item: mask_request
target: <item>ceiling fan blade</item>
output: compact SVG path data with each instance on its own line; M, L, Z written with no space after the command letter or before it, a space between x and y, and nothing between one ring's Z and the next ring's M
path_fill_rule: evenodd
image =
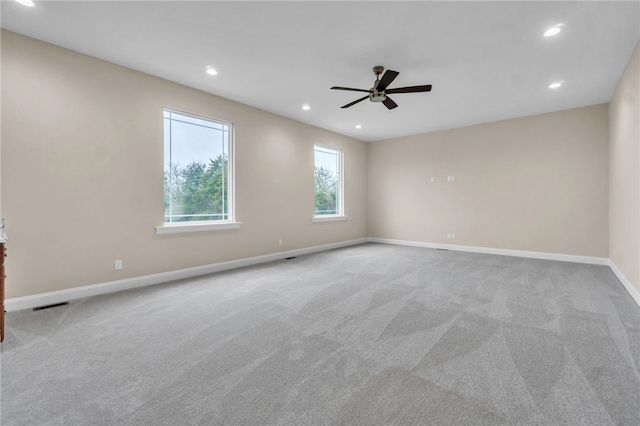
M334 90L339 90L354 91L370 93L372 91L361 89L344 87L334 86L330 88Z
M366 96L359 99L345 105L340 108L347 108L356 104L370 97L368 96Z
M387 70L382 77L376 88L377 91L381 92L385 90L388 86L399 74L399 72L391 70Z
M430 85L422 85L418 86L412 86L397 88L389 89L384 92L388 94L399 93L406 93L423 92L427 92L431 91L432 86Z
M387 97L386 98L382 103L390 110L395 108L399 106L391 99L392 98Z

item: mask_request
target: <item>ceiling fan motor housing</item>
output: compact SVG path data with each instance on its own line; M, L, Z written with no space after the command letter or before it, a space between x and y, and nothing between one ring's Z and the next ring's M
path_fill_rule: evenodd
M374 85L370 90L369 99L373 102L381 102L386 99L386 95L384 91L378 92L377 87L380 82L379 77L384 71L384 66L375 66L371 69L376 76L376 82L375 80Z

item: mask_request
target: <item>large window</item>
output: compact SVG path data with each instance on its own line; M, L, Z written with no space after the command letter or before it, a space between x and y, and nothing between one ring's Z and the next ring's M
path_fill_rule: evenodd
M315 216L336 215L340 216L343 215L342 198L342 151L338 149L317 145L315 144L314 155L315 195Z
M232 163L232 125L220 121L165 109L164 117L164 220L166 224L181 222L232 221L232 174L230 170Z

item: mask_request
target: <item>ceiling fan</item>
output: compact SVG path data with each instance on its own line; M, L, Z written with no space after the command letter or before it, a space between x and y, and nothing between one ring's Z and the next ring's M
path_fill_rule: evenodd
M364 92L368 93L368 95L342 106L343 109L350 107L368 98L373 102L381 102L390 110L398 106L392 99L387 96L388 94L403 93L426 92L431 91L432 85L427 85L411 86L398 88L388 89L387 88L399 74L399 72L388 69L380 79L380 75L384 70L384 66L373 66L373 73L377 76L372 88L368 90L336 86L330 88L334 90L340 90Z

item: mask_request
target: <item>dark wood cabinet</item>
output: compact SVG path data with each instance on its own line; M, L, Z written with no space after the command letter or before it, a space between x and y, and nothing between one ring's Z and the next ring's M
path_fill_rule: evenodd
M4 307L5 291L5 260L6 254L5 247L5 243L0 243L0 342L4 341L4 323L5 311Z

